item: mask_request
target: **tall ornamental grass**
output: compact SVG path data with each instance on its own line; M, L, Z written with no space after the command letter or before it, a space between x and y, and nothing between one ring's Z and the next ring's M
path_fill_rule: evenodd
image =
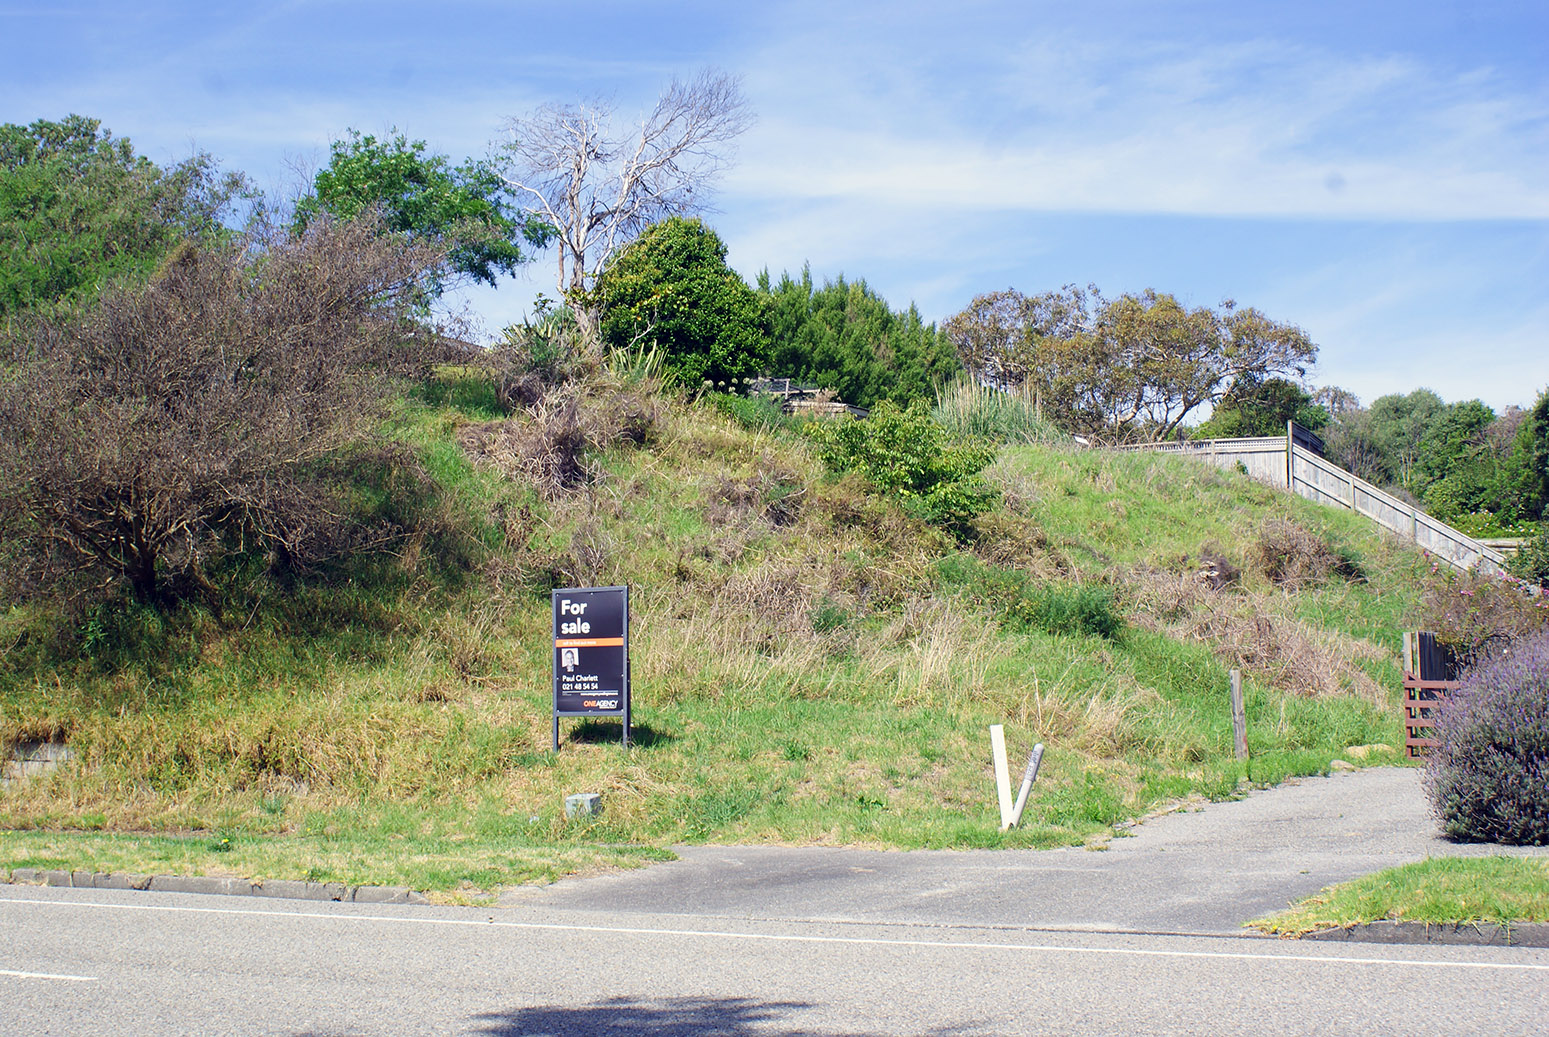
M1054 424L1041 416L1035 397L1029 392L1006 391L969 382L958 382L942 392L932 415L936 421L959 437L979 439L1005 444L1053 444L1070 441Z

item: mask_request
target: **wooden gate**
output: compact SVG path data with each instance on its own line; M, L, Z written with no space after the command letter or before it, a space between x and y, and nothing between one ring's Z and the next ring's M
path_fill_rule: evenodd
M1404 635L1404 689L1403 720L1405 728L1405 747L1408 757L1419 757L1438 742L1434 736L1436 714L1445 702L1449 693L1459 687L1456 658L1448 647L1436 641L1434 634L1422 632L1408 632Z

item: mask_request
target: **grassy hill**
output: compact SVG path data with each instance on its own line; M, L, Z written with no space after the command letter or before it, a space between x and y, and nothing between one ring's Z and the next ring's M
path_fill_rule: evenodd
M1227 670L1245 670L1253 782L1322 771L1350 745L1398 742L1399 632L1412 625L1424 564L1356 519L1176 457L1007 445L987 473L1003 496L966 544L926 525L852 475L827 474L802 432L743 404L673 400L610 378L551 394L529 414L503 415L481 374L450 372L401 404L394 433L420 455L426 473L410 493L421 533L395 550L254 595L243 614L100 607L75 617L29 605L0 616L0 746L45 738L67 742L75 759L52 775L0 788L0 867L51 866L399 883L456 893L651 859L677 841L765 841L911 847L1041 846L1084 841L1182 796L1231 796L1248 773L1232 756ZM637 746L621 750L614 723L566 721L561 752L550 753L549 588L610 583L630 585ZM1042 740L1049 750L1021 829L999 834L986 725L1004 723L1014 758ZM1118 613L1117 635L1054 633L1018 604L1034 597ZM566 822L562 797L580 790L604 795L599 819ZM565 429L585 429L600 447L587 452Z

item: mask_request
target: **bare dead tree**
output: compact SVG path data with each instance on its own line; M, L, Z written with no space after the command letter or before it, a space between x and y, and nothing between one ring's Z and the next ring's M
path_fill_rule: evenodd
M556 289L575 311L583 336L595 343L598 316L587 292L606 263L649 224L672 216L689 215L704 208L703 196L727 166L729 145L753 119L734 76L707 70L687 82L674 80L637 127L627 132L615 127L611 103L544 106L528 117L511 117L506 126L506 140L497 146L496 162L503 179L518 198L526 212L551 227L557 259Z

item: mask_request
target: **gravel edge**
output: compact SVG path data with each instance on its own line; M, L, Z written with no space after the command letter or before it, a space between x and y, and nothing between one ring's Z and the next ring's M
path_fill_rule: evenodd
M18 868L3 876L5 882L55 887L249 896L365 904L427 904L431 902L422 894L404 886L352 886L342 883L324 883L293 880L271 880L200 876L151 875L136 873L114 873Z

